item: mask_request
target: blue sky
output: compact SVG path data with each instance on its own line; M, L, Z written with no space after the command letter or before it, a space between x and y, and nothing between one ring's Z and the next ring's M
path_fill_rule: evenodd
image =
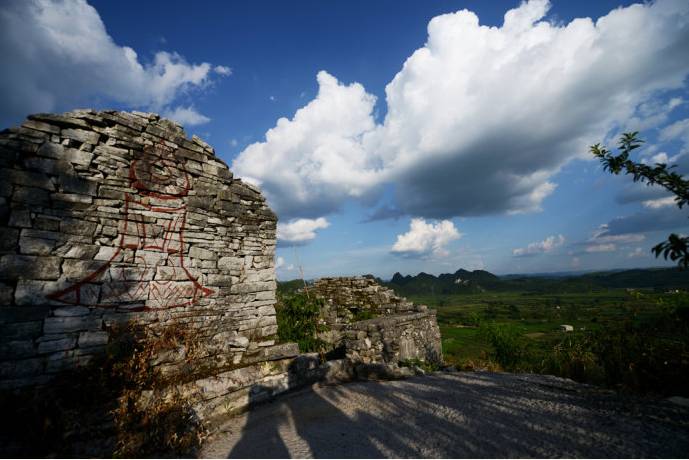
M482 268L499 274L603 269L669 265L652 257L649 249L671 232L686 233L689 221L664 193L603 172L587 152L587 146L600 140L612 145L621 131L639 129L647 143L636 159L676 163L681 173L689 169L689 98L686 85L689 66L689 4L684 1L661 1L639 5L609 1L583 2L392 1L294 2L74 2L10 1L0 6L0 44L7 69L0 78L0 120L3 126L17 125L27 113L84 107L150 110L179 120L187 129L209 141L237 175L260 185L280 218L277 276L282 279L296 278L301 265L306 277L370 273L386 278L395 273L437 273Z

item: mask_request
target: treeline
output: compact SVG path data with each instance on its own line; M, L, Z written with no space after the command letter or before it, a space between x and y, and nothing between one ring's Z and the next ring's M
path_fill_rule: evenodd
M661 268L639 269L556 276L538 275L511 275L500 277L483 270L468 271L461 269L452 274L442 274L438 276L423 273L413 276L396 273L390 281L381 283L395 290L398 294L407 296L420 295L475 294L488 291L496 291L500 292L515 291L542 293L584 292L588 291L619 288L669 290L689 290L689 272L673 268Z

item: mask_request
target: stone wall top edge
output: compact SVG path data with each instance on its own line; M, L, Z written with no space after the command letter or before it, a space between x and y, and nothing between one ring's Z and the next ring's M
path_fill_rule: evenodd
M24 128L55 134L51 127L58 129L76 129L97 131L107 128L117 127L159 138L163 140L177 144L182 148L203 156L208 160L218 162L217 166L230 172L230 183L235 187L243 191L251 198L265 203L265 198L259 186L245 181L238 177L234 177L227 163L217 155L214 148L194 134L189 138L182 125L174 121L152 112L130 111L123 111L107 109L97 110L90 108L82 108L60 113L36 113L28 115L20 125L0 130L0 137L7 137L19 132Z

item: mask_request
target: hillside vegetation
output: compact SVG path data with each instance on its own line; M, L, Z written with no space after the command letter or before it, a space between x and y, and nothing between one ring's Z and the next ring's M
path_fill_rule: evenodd
M499 277L486 271L459 270L453 274L404 276L397 274L388 282L380 282L413 301L437 309L445 361L462 369L485 369L552 374L602 386L645 393L689 396L686 381L689 373L689 272L671 269L644 269L557 276L537 276L515 275ZM299 283L291 282L280 287L287 292ZM564 324L574 329L566 332L561 329Z

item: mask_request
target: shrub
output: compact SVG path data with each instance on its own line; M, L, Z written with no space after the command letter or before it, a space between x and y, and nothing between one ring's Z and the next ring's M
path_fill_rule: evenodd
M161 457L188 457L195 453L206 434L204 426L196 417L191 405L192 394L182 396L173 390L168 379L164 379L152 361L161 353L178 351L183 346L187 360L195 360L198 341L190 329L173 324L155 330L128 324L111 331L110 341L105 353L86 366L62 373L45 386L2 392L0 399L6 418L12 422L3 426L0 444L5 444L0 451L28 457ZM175 383L183 383L185 376L177 374Z
M582 382L593 383L603 383L604 377L604 369L600 366L597 356L592 350L592 342L589 334L569 334L560 342L555 345L552 350L545 358L543 364L543 372L552 374Z
M280 296L276 305L276 310L278 329L278 337L281 342L296 342L301 352L324 351L325 343L316 336L320 332L325 332L327 328L320 319L320 313L324 303L321 299L310 297L304 293L289 294Z
M518 368L520 363L527 359L527 350L526 345L519 332L514 326L501 324L489 323L483 323L480 327L480 334L489 342L492 347L492 358L505 369L514 370Z

